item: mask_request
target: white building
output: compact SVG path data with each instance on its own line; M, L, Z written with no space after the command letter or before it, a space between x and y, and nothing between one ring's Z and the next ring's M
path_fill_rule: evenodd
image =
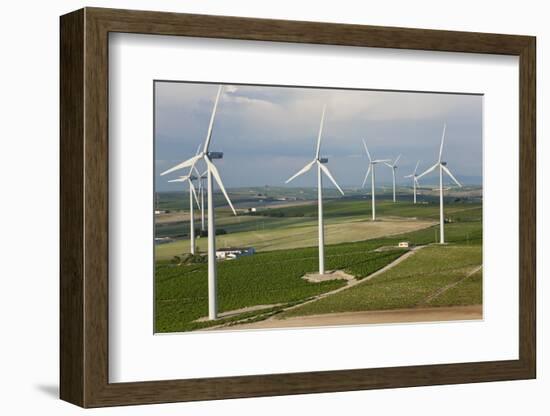
M255 250L253 247L241 248L231 247L229 248L224 248L216 250L216 259L221 260L228 260L237 258L243 256L247 256L255 254Z
M155 237L154 242L155 240L155 244L162 244L169 243L174 241L174 239L170 237Z
M407 241L401 241L403 242L399 242L398 245L399 248L408 248L410 245L411 244Z

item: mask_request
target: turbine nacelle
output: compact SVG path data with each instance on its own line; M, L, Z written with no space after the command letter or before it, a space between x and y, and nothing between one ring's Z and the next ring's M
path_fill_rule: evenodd
M196 176L192 175L184 175L186 176L181 176L175 179L167 181L172 183L177 182L188 182L190 189L190 193L192 194L191 198L194 198L198 208L201 209L201 205L197 195L195 187L193 184L193 180L199 179Z
M383 163L394 170L396 170L398 166L397 164L401 157L401 153L391 164L391 160L384 160Z
M327 164L328 162L328 158L319 158L318 161L323 164Z
M419 186L418 179L419 175L417 173L418 168L420 161L417 161L417 163L413 172L414 173L404 176L404 178L412 178L413 180L413 185L417 186L417 187Z
M223 157L223 152L208 152L207 155L210 159L222 159Z

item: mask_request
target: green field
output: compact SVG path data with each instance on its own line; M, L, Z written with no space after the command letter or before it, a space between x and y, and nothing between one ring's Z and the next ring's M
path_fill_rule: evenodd
M428 202L416 204L406 201L399 201L396 204L389 200L377 200L376 209L377 216L384 217L423 218L428 218L439 219L439 200L432 199ZM370 206L370 198L365 197L361 199L344 199L328 201L324 203L324 213L328 218L341 217L360 216L369 217L371 213ZM273 208L257 213L261 215L275 217L317 217L317 205L314 204L282 208ZM480 207L480 204L467 202L450 203L449 197L446 203L446 215L452 217L455 213L470 208L475 209Z
M302 306L298 305L319 295L346 286L346 281L336 280L314 283L304 280L301 276L318 271L317 226L316 205L305 205L273 208L250 215L231 216L227 209L217 208L217 227L223 228L228 234L217 236L217 246L255 246L257 254L235 260L218 262L218 307L222 317L214 322L202 321L208 314L207 281L207 264L176 264L172 259L187 252L190 242L186 239L156 246L155 301L155 332L178 332L205 328L213 325L250 322L272 317L283 318L288 316L426 306L468 305L481 303L482 275L480 271L465 279L465 274L481 264L482 242L482 204L460 201L449 201L446 206L446 246L433 245L421 248L409 258L375 278ZM380 221L370 222L370 205L366 199L341 199L325 202L325 229L326 233L325 260L327 270L343 270L360 280L394 261L408 250L396 248L398 242L406 240L417 246L429 245L437 241L439 208L437 203L413 204L405 202L380 201L376 206ZM198 249L205 252L207 238L197 239ZM184 221L166 223L161 226L181 227ZM235 313L229 316L222 315L229 310ZM176 212L175 218L183 217Z
M298 223L290 222L282 223L279 227L227 234L216 237L216 247L252 246L259 252L316 246L318 239L318 231L317 220L313 221L302 221ZM325 244L335 244L377 238L388 235L399 234L429 227L433 225L433 221L413 221L391 220L380 222L361 221L356 218L351 217L347 219L343 218L338 221L329 219L325 221ZM189 251L189 240L181 240L173 243L158 245L156 249L156 256L158 260L166 260ZM207 251L207 238L201 238L196 240L197 249L202 252Z
M218 262L218 295L220 312L229 311L257 305L278 305L268 308L260 314L256 312L243 313L224 320L217 320L215 324L233 320L253 319L264 319L280 312L288 306L305 301L318 294L333 290L344 285L343 281L334 280L321 283L310 283L301 278L304 274L317 271L318 265L317 248L311 247L291 250L281 250L262 253L232 261ZM156 303L155 319L157 332L171 332L192 330L212 326L212 322L194 322L207 314L207 264L178 266L166 261L159 261L156 267L155 289ZM397 249L378 252L373 250L385 246L395 246L397 242L406 239L418 245L428 244L433 241L434 228L430 228L398 236L326 246L326 269L341 269L359 278L366 277L402 255L406 251ZM434 290L447 284L460 275L446 276L445 265L437 261L440 255L438 249L465 256L463 267L481 263L481 228L479 222L448 224L446 228L447 239L451 244L445 247L425 247L412 258L423 253L421 265L433 267L427 271L420 267L416 272L419 277L429 270L440 270L423 287ZM451 290L447 296L446 304L473 304L478 302L477 298L469 298L468 293L475 292L476 288L458 286L453 290L459 293L453 296ZM385 283L378 288L379 277L364 283L373 288L370 296L379 299L373 304L382 307L387 300ZM401 306L405 304L401 299L391 304ZM415 304L419 298L412 296L410 304Z
M422 306L445 306L481 303L481 273L467 278L468 274L482 263L480 246L434 245L422 249L393 268L374 279L341 292L286 312L279 316L283 319L292 316L312 315L330 313L377 310L412 308ZM446 287L461 281L458 285L436 297L431 298Z
M313 296L341 287L345 282L336 280L319 283L311 283L301 278L304 274L316 271L318 267L318 253L316 248L305 248L297 250L285 250L263 253L230 261L218 263L218 288L219 310L221 312L259 305L283 304L277 310L296 302L302 302ZM207 315L207 264L178 266L165 262L159 262L156 267L155 291L156 301L156 332L185 331L210 326L210 322L193 322ZM326 254L326 264L329 269L344 269L359 277L372 273L403 254L403 250L376 252L371 250L386 243L381 241L356 244L345 244L327 247ZM243 314L233 318L242 320Z
M474 274L458 282L458 284L428 302L428 306L448 306L461 305L482 304L482 269Z
M217 209L216 228L225 230L226 234L217 235L216 247L241 246L254 246L257 251L265 251L312 246L316 244L317 210L316 205L303 205L299 206L269 209L253 215L231 216L227 210ZM327 201L324 205L324 212L327 240L327 244L331 244L377 238L387 235L403 233L431 226L439 220L439 207L437 203L415 204L405 202L393 203L389 201L377 202L377 214L379 221L370 223L370 202L362 199L342 200ZM446 217L451 220L466 223L481 221L481 204L462 202L448 204L445 211ZM170 243L156 246L155 252L157 260L165 260L189 251L189 242L187 238L182 238ZM156 224L156 236L162 237L182 234L186 235L189 231L188 220L165 224ZM197 240L198 251L206 251L206 238ZM465 239L469 238L468 233L464 234Z

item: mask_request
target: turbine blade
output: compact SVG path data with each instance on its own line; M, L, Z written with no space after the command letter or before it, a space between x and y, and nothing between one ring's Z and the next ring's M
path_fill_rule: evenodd
M393 169L394 165L391 164L387 162L383 162L385 165Z
M370 162L372 162L372 159L369 151L365 140L363 138L363 144L367 155Z
M202 192L202 180L199 176L198 181L198 191L199 193Z
M188 180L189 176L188 175L186 176L182 176L176 179L170 180L167 182L184 182Z
M412 174L404 176L404 178L410 178L414 176L414 174Z
M174 171L182 169L186 167L193 166L196 162L202 156L198 155L197 155L165 171L161 173L161 176L163 176Z
M451 172L446 166L442 166L442 168L451 178L459 187L463 187L462 186L454 176Z
M372 163L390 163L391 161L391 159L380 159L372 161Z
M237 214L229 197L222 182L221 178L218 171L216 167L210 160L207 156L205 159L207 165L215 179L218 185L222 191L226 199L234 214L234 215L238 215Z
M440 147L439 156L439 162L441 162L442 158L443 145L444 143L446 127L446 123L444 123L443 131L442 136Z
M195 167L197 166L193 166L192 170L194 171L196 176L197 176L197 179L201 179L200 178L200 174L197 168ZM200 185L200 180L199 181L199 187Z
M317 162L322 171L323 171L336 187L343 196L344 194L344 192L343 191L337 183L327 167L322 164L323 163Z
M191 190L197 206L199 210L201 208L196 191L195 187L192 182L191 179L189 182Z
M397 164L401 157L401 154L399 154L395 161L394 160L393 166L397 166Z
M209 124L203 150L203 153L207 153L209 148L210 143L212 134L213 125L217 108L223 87L224 86L220 85L216 96Z
M364 178L364 180L362 184L362 188L364 188L369 175L371 173L371 169L372 165L370 163L368 169Z
M419 164L420 160L419 162L418 160L414 171L413 174L414 175L416 174Z
M438 162L431 167L421 174L417 176L417 180L418 179L426 175L434 170L439 166L439 162Z
M420 185L416 176L414 179L414 183L415 182L417 187L420 187Z
M291 177L284 182L287 183L288 183L293 180L297 177L301 175L310 170L312 166L316 163L316 160L313 160L313 161L304 166L303 168Z
M190 168L188 174L189 178L192 175L193 171L197 171L197 170L194 163ZM199 155L201 145L199 144L196 151L195 156Z
M319 157L320 152L320 148L322 133L324 123L326 108L326 103L323 107L321 120L320 125L317 142L316 154L315 158L318 159Z

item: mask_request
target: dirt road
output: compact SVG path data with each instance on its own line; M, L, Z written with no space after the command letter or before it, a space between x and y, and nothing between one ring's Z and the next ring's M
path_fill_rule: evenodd
M451 321L474 320L478 320L482 319L482 305L471 305L467 306L437 307L404 309L381 311L371 311L336 313L328 314L293 317L285 319L273 319L235 326L222 328L228 330L284 328L327 326L355 325L418 322Z

